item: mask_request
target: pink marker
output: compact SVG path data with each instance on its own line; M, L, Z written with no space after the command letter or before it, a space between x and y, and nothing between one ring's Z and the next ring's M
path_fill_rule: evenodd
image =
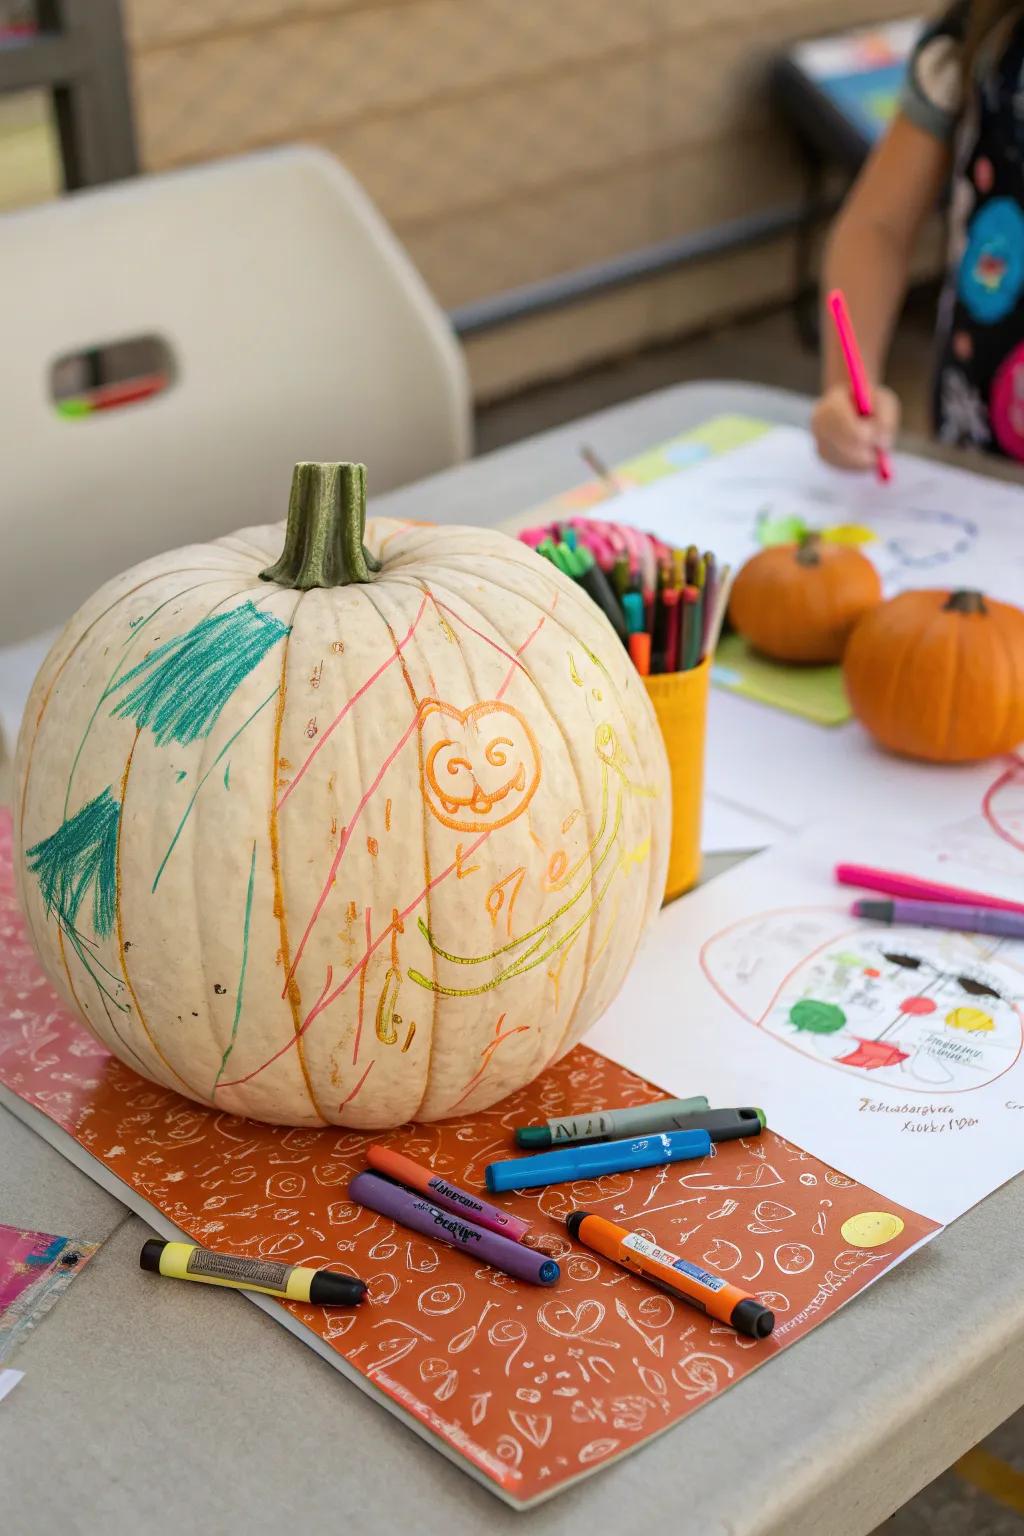
M1024 902L1017 902L954 886L923 880L916 877L856 864L839 863L835 868L835 879L841 884L879 892L893 898L969 905L1010 912L1024 912Z
M844 295L840 289L829 292L827 303L833 318L849 376L854 404L859 415L867 419L873 415L870 385L856 339ZM884 449L878 448L876 452L877 477L885 483L892 479L892 465Z
M580 543L589 549L603 570L609 571L614 563L615 551L602 526L592 521L581 518L573 518L570 525L576 530Z

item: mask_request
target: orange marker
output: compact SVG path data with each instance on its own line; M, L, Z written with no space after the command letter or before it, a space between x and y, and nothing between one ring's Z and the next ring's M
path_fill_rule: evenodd
M772 1333L775 1319L772 1312L754 1297L716 1275L601 1217L576 1210L565 1219L569 1233L591 1249L656 1285L667 1293L754 1338L761 1339Z
M367 1148L366 1156L371 1167L391 1180L426 1195L434 1204L448 1211L460 1214L479 1226L519 1242L529 1229L529 1223L506 1211L481 1200L474 1194L460 1189L432 1171L386 1146L374 1144Z
M647 677L650 673L651 645L651 634L643 630L639 630L630 634L628 638L629 653L635 667L641 677Z

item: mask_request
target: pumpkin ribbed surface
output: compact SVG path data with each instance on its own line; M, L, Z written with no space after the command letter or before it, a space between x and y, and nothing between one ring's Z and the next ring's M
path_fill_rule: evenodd
M1024 737L1024 611L984 597L978 592L906 591L873 610L860 621L851 638L844 659L844 677L853 712L882 745L902 755L945 763L979 760L1014 749Z
M736 629L753 648L773 660L814 665L840 661L849 635L858 619L881 598L881 583L874 565L855 549L823 541L812 533L797 544L777 545L764 549L747 561L736 577L730 600L730 619Z

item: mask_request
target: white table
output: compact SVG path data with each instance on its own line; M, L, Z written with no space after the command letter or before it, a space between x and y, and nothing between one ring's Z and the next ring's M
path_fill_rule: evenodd
M104 1242L102 1249L16 1357L27 1377L0 1407L0 1529L16 1536L59 1530L62 1536L164 1536L346 1531L347 1536L467 1536L528 1530L538 1536L653 1530L677 1536L862 1536L1024 1402L1024 1288L1021 1284L1024 1178L1008 1185L799 1344L641 1451L529 1514L516 1514L476 1485L244 1299L199 1287L150 1285L137 1269L146 1226L0 1108L0 1220ZM780 421L805 421L807 403L770 390L682 385L530 440L376 501L374 512L495 523L581 480L581 441L614 463L721 411L741 411Z

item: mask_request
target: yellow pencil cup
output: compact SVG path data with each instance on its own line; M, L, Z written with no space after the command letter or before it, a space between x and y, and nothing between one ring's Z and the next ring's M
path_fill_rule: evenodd
M699 666L687 671L646 677L644 681L662 732L670 767L672 802L671 843L664 900L669 901L689 890L696 884L700 873L703 781L710 660L706 658Z

